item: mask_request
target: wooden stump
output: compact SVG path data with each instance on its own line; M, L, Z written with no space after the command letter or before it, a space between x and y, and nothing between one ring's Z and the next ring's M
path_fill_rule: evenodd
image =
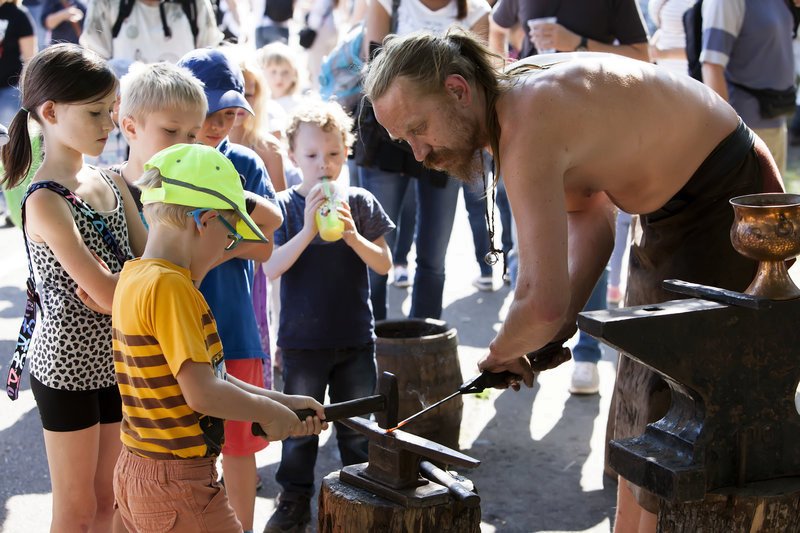
M364 490L341 482L338 471L330 474L324 478L319 495L318 528L319 533L381 532L380 533L392 532L479 533L481 513L479 507L467 508L449 497L447 503L426 507L404 507Z
M777 533L800 531L800 481L796 477L749 484L742 488L721 489L708 494L702 502L671 503L663 502L658 516L658 532L667 533L722 532Z

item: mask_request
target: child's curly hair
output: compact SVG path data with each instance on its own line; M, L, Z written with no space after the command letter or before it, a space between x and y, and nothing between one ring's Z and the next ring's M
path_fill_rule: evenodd
M322 101L310 99L297 106L291 114L286 132L287 141L291 150L295 149L295 140L299 127L303 124L309 124L317 126L325 132L337 131L341 134L344 144L350 150L355 140L355 135L353 131L354 120L337 101Z

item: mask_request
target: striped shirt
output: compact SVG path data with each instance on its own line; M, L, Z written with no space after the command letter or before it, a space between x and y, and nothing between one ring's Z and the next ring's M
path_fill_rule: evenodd
M193 285L189 271L165 260L155 259L140 259L127 262L122 270L114 295L112 316L115 369L123 404L122 443L133 453L153 459L183 459L215 456L219 454L224 440L223 421L194 411L188 406L175 376L186 361L211 364L219 377L224 375L223 353L214 318L203 296Z

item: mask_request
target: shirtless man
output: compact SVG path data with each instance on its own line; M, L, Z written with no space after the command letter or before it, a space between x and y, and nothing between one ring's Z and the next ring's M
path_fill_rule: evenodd
M502 74L491 66L496 59L479 41L462 33L452 32L441 38L421 33L385 40L383 50L371 63L363 84L378 120L394 138L408 142L418 160L466 180L481 172L476 154L485 147L491 151L505 182L515 219L519 251L519 274L515 295L505 320L479 367L494 371L509 369L521 375L529 387L534 379L530 360L523 355L555 341L559 345L574 333L576 318L608 260L612 248L615 206L642 216L643 240L631 250L628 302L629 306L678 298L661 290L662 279L674 278L743 291L752 279L756 265L735 252L728 238L734 213L726 200L737 195L781 189L780 177L765 144L741 123L733 109L710 89L688 77L673 76L647 63L607 54L560 54L531 58ZM614 438L641 434L646 423L662 417L669 402L654 375L623 357L615 396L625 419ZM630 528L638 529L639 514L635 509Z

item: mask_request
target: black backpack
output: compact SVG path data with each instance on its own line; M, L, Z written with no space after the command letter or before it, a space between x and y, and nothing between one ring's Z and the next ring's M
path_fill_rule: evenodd
M700 55L702 51L702 34L703 30L702 11L703 0L698 0L695 4L686 11L683 16L683 24L686 36L686 51L688 63L688 68L690 76L702 82L702 64L700 61ZM795 37L800 23L800 9L795 6L793 0L786 0L786 3L793 17L794 30L793 31Z
M276 22L284 22L290 20L293 16L293 6L294 0L265 0L265 9L264 14L272 20Z
M197 23L197 13L196 0L167 0L167 1L179 3L183 11L189 22L193 37L195 46L197 45L197 38L199 31ZM112 28L112 39L116 38L120 31L122 23L129 17L131 13L136 0L120 0L120 3L118 16ZM159 8L160 16L165 37L169 38L173 36L167 21L164 6L164 2L159 2Z

